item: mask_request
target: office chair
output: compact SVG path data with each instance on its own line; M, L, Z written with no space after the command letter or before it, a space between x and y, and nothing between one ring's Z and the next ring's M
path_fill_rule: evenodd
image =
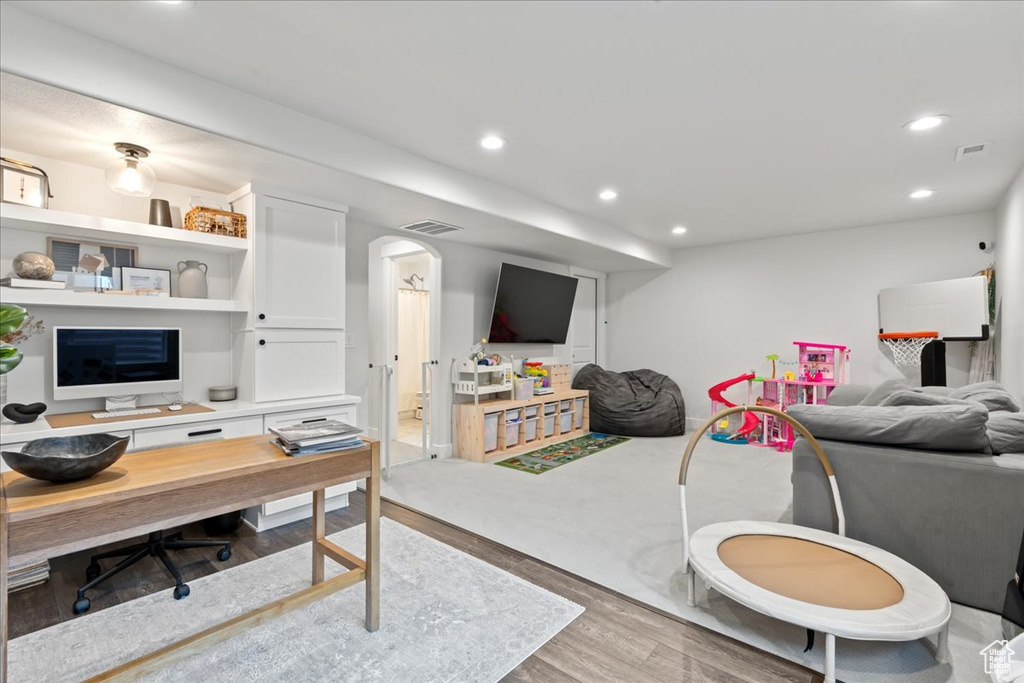
M231 542L216 540L192 540L184 539L179 531L165 537L162 531L150 532L148 541L115 550L93 555L86 571L87 583L77 591L77 598L73 606L73 614L78 615L90 610L91 602L86 596L86 591L93 588L148 556L158 557L174 578L176 583L173 593L174 599L179 600L188 596L190 592L189 586L185 584L179 571L168 555L166 550L180 550L205 547L221 547L216 556L219 561L227 561L231 556ZM100 559L123 557L114 567L101 574Z

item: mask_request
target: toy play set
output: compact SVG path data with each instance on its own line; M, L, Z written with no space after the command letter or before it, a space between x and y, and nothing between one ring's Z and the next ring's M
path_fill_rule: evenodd
M780 357L772 353L765 358L772 363L772 377L759 377L753 372L746 373L712 386L708 391L713 413L737 406L723 396L728 387L747 382L747 405L773 408L784 412L788 406L796 404L824 404L835 386L848 382L850 351L846 346L796 341L798 359L792 363L781 361L782 366L793 365L794 371L784 371L782 379L776 376ZM732 431L729 420L718 421L711 429L711 438L722 442L738 444L754 444L773 447L780 451L791 451L794 436L789 423L766 413L742 412L742 423ZM761 396L755 396L755 384L761 386Z

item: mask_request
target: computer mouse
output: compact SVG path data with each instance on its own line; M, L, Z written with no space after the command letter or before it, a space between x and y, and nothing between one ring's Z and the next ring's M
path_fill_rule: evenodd
M178 404L172 404L167 406L168 411L179 411L182 409L182 405Z

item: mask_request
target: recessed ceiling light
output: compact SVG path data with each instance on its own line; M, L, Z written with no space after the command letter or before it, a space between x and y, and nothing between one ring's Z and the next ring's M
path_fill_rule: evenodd
M676 235L680 235L686 233L687 229L685 227L681 226L677 226L672 229L672 233Z
M611 188L602 190L599 194L599 198L605 201L612 201L618 197L618 192Z
M921 117L904 124L904 128L913 131L918 132L930 130L939 127L949 120L949 117L945 115L930 115Z
M909 197L913 199L923 199L931 197L935 191L932 189L919 189L910 193Z
M487 135L481 139L480 144L483 148L490 150L498 150L503 148L507 144L507 140L505 138L495 135Z

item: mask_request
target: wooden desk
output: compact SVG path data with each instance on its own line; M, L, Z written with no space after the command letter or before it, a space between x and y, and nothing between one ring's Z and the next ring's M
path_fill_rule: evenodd
M332 593L365 581L367 630L376 631L379 623L379 443L369 440L361 449L291 458L269 443L268 435L262 435L126 454L113 466L89 479L65 484L40 482L9 471L0 477L0 683L6 682L7 656L7 574L10 563L43 559L126 539L300 493L313 491L313 557L310 587L94 677L94 681L131 681ZM366 556L363 560L325 539L325 488L360 479L366 479ZM324 581L325 556L345 566L349 571Z

